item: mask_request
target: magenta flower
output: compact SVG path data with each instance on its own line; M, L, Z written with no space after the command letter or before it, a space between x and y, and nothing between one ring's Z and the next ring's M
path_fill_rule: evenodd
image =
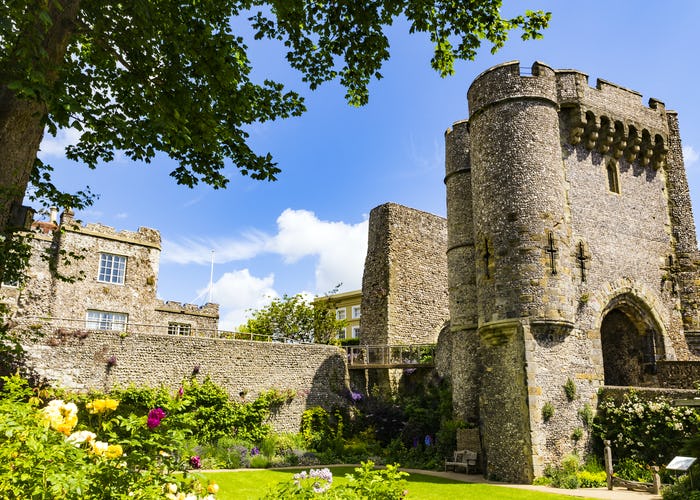
M195 469L197 469L201 468L201 460L200 456L196 455L191 457L189 461L191 466Z
M155 408L150 410L148 414L147 425L149 429L153 429L159 426L162 420L166 415L165 411L160 408Z

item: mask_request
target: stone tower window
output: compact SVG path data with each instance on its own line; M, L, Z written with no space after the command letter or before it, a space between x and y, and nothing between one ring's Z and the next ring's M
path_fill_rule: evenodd
M607 165L607 169L608 185L609 191L615 193L620 194L619 177L617 166L616 163L611 161Z

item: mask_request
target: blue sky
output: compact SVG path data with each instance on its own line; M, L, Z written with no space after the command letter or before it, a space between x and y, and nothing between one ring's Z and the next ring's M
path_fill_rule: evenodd
M466 93L474 77L491 66L515 59L527 68L537 59L557 69L572 68L587 73L592 87L599 77L642 93L644 104L651 96L664 101L668 109L678 111L688 177L696 215L700 212L700 98L697 91L700 2L687 0L664 4L650 1L628 0L575 2L528 0L519 2L505 0L504 13L526 8L552 11L553 19L542 40L522 42L516 33L495 56L485 45L474 62L458 63L455 75L442 80L429 66L432 49L425 35L408 35L406 26L400 23L389 29L392 57L382 70L384 79L372 83L369 105L356 109L345 104L344 89L332 82L311 93L285 62L282 48L272 43L250 43L255 78L274 78L305 95L308 112L301 117L255 125L250 129L251 143L259 154L271 152L283 171L276 182L259 182L241 176L232 168L229 189L216 191L204 185L191 189L177 186L168 175L175 165L165 156L148 165L135 163L122 157L93 171L63 158L63 146L73 138L71 132L45 138L40 156L56 167L54 180L67 190L88 186L101 196L92 207L76 215L85 222L99 222L120 229L136 230L140 225L160 230L163 241L158 289L159 298L201 304L209 299L210 261L214 250L212 301L221 304L220 328L231 329L243 322L247 310L264 306L272 297L303 292L320 296L342 282L341 292L360 288L367 241L367 221L371 208L390 201L445 216L443 132L454 122L468 117Z

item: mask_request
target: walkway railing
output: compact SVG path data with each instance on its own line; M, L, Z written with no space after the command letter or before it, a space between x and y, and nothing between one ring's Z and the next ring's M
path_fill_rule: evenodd
M185 336L243 340L282 343L308 343L280 336L263 335L245 332L237 332L214 329L200 328L195 325L189 325L189 328L184 328L182 324L177 323L171 326L162 324L158 325L131 323L111 324L105 321L91 323L83 319L29 317L16 318L17 327L27 329L37 329L49 328L57 335L72 336L79 337L81 332L98 331L112 331L116 334L126 336L131 333L148 334L165 334Z
M350 346L346 347L349 369L384 368L405 368L430 367L434 367L435 348L436 344L413 344L411 345L371 345Z

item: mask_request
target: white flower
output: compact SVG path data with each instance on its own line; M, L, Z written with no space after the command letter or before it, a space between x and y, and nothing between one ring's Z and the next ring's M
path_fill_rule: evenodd
M89 442L96 440L96 434L86 430L82 431L76 431L66 438L66 441L73 444L77 447L82 443L86 441Z

